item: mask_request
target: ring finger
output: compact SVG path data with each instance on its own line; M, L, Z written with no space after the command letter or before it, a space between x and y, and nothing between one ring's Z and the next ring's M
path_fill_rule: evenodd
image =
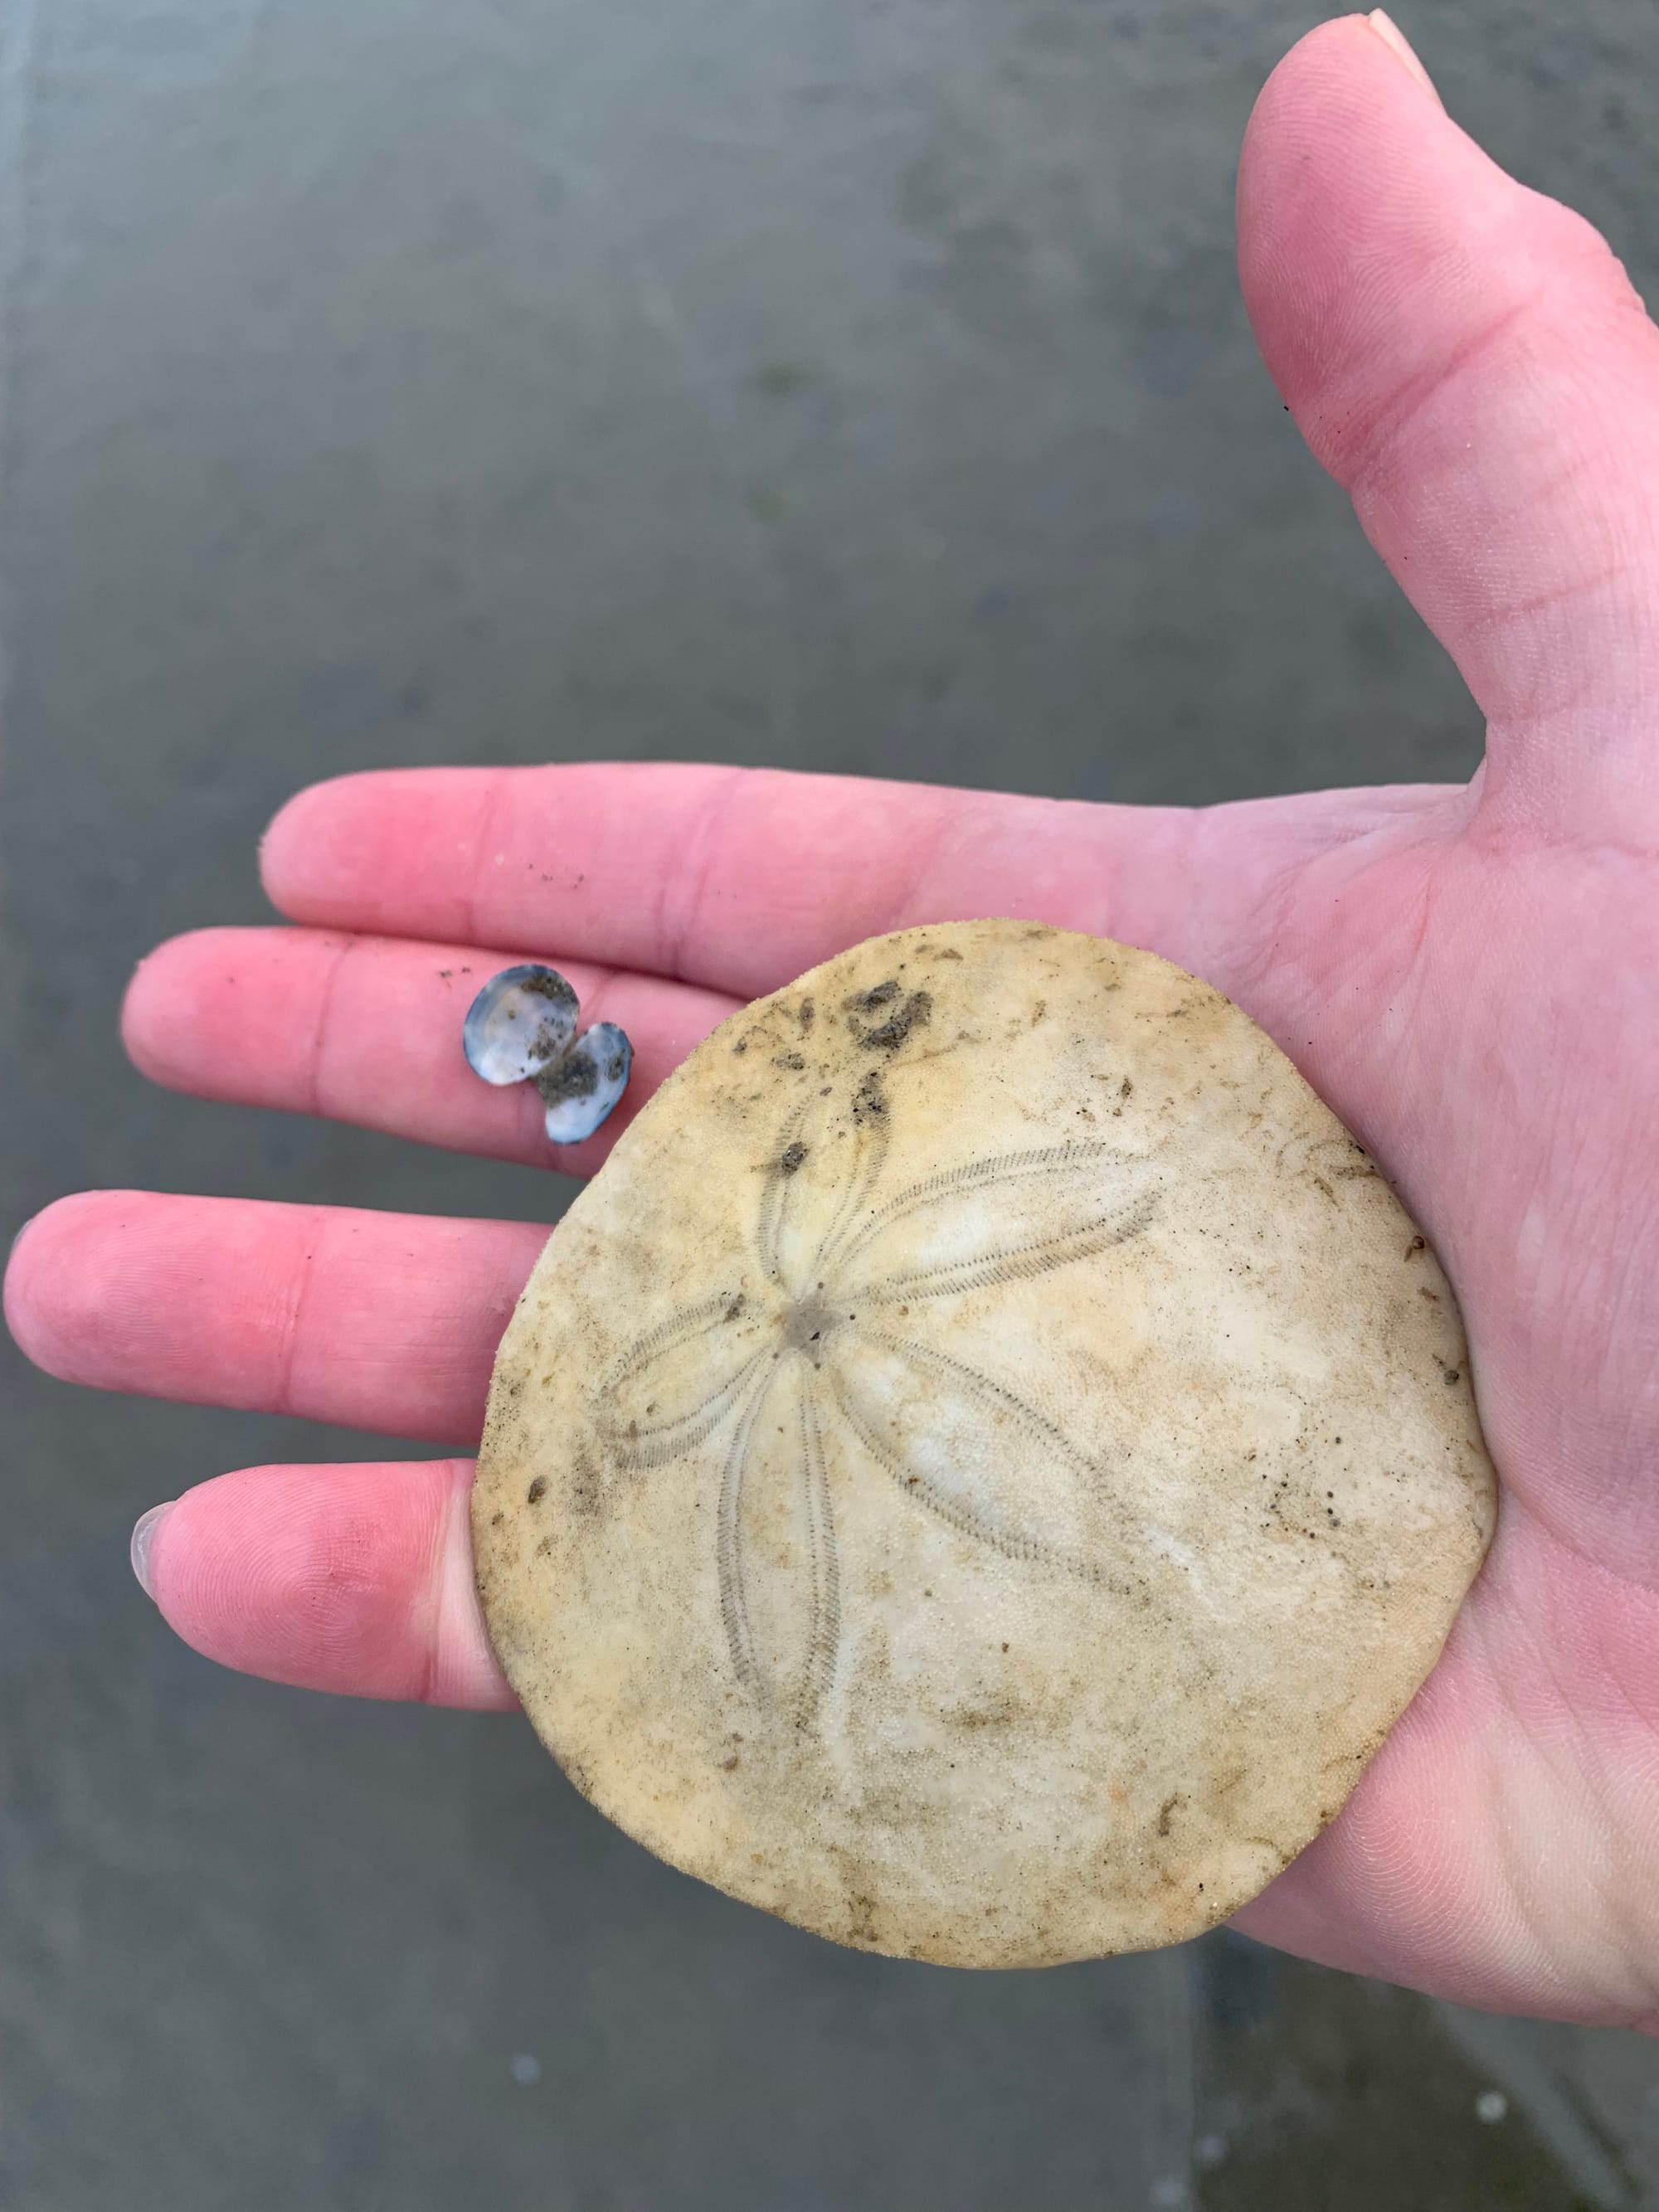
M164 943L141 964L129 988L122 1021L125 1046L140 1071L165 1086L210 1098L319 1115L443 1147L588 1174L600 1164L626 1122L685 1054L741 1002L720 993L623 970L558 963L579 994L582 1022L615 1021L629 1034L635 1055L627 1097L593 1138L576 1146L549 1145L539 1099L529 1084L494 1089L474 1077L461 1054L461 1024L473 994L509 957L472 947L294 928L216 928Z

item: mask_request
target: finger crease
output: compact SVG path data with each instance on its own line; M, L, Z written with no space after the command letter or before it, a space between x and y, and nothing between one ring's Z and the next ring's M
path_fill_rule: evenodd
M917 839L911 850L908 866L897 877L891 892L884 902L878 926L867 928L866 934L884 934L915 923L930 911L927 889L932 878L949 873L939 866L941 855L953 838L963 842L959 833L971 825L970 835L977 835L983 816L977 809L970 817L966 808L952 812L936 807L924 835Z
M317 1254L324 1235L321 1210L309 1208L305 1230L306 1242L295 1277L271 1396L272 1410L285 1414L295 1411L293 1386L302 1331L305 1309L308 1299Z
M1406 380L1383 420L1374 427L1363 454L1347 483L1350 495L1357 503L1380 477L1401 440L1415 420L1435 398L1510 337L1514 330L1533 317L1545 295L1541 287L1516 300L1441 360Z
M322 1077L337 992L343 969L352 953L363 940L352 935L342 939L319 995L317 1019L310 1051L307 1085L307 1109L313 1116L325 1116L328 1110L324 1102Z
M447 1651L453 1608L452 1581L459 1535L465 1535L465 1557L471 1557L470 1508L471 1470L465 1483L450 1479L444 1508L439 1522L432 1589L416 1700L427 1705L443 1703ZM467 1516L465 1529L457 1530L457 1515Z
M720 833L746 772L734 768L719 781L699 811L679 863L665 872L659 891L655 932L659 949L656 972L684 981L684 955L705 902L720 838Z
M483 885L487 879L485 872L495 870L495 858L494 844L496 818L511 772L501 769L493 776L478 819L470 882L465 898L467 939L480 946L494 942L482 927L479 910L483 902Z

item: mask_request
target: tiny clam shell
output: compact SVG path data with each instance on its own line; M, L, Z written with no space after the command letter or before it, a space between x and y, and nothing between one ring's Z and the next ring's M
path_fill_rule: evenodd
M545 1133L554 1144L574 1144L593 1134L620 1101L627 1087L631 1069L631 1047L626 1034L614 1024L600 1023L589 1029L557 1061L538 1071L533 1079L546 1105Z
M463 1038L465 1056L474 1073L492 1085L506 1085L530 1078L565 1054L576 1033L578 999L571 986L555 969L526 963L500 972L477 994L465 1018Z

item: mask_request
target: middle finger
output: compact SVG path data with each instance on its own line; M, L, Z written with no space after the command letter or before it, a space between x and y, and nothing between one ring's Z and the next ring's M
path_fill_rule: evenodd
M24 1353L58 1378L103 1389L309 1418L432 1443L477 1444L496 1345L549 1231L544 1225L106 1190L58 1200L25 1226L5 1279L5 1315Z

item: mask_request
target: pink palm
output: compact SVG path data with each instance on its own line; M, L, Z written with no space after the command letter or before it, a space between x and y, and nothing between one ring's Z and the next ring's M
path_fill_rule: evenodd
M1659 1057L1650 1025L1659 939L1652 871L1659 792L1650 725L1659 671L1659 337L1594 232L1497 172L1360 18L1316 31L1279 67L1252 118L1239 185L1242 273L1264 355L1317 455L1349 489L1366 532L1460 666L1490 721L1487 763L1470 788L1344 792L1198 812L1113 809L692 768L469 770L354 777L303 793L276 820L264 854L267 887L295 929L205 933L163 947L134 981L126 1035L140 1066L179 1089L321 1113L506 1158L543 1158L535 1100L484 1091L458 1065L455 1033L471 978L527 951L568 970L591 1016L621 1020L638 1045L636 1101L733 1005L872 931L943 916L1024 912L1151 946L1218 983L1272 1031L1390 1173L1435 1242L1462 1297L1484 1419L1506 1486L1498 1541L1435 1674L1334 1826L1243 1918L1267 1940L1481 2004L1659 2027L1659 1180L1649 1113ZM287 1410L444 1442L475 1437L495 1341L542 1238L540 1230L103 1193L63 1201L29 1226L6 1280L18 1340L54 1372L105 1387ZM478 1705L508 1703L471 1597L464 1462L247 1470L190 1492L155 1531L149 1583L176 1629L228 1663L316 1686ZM572 1163L597 1165L610 1130Z

